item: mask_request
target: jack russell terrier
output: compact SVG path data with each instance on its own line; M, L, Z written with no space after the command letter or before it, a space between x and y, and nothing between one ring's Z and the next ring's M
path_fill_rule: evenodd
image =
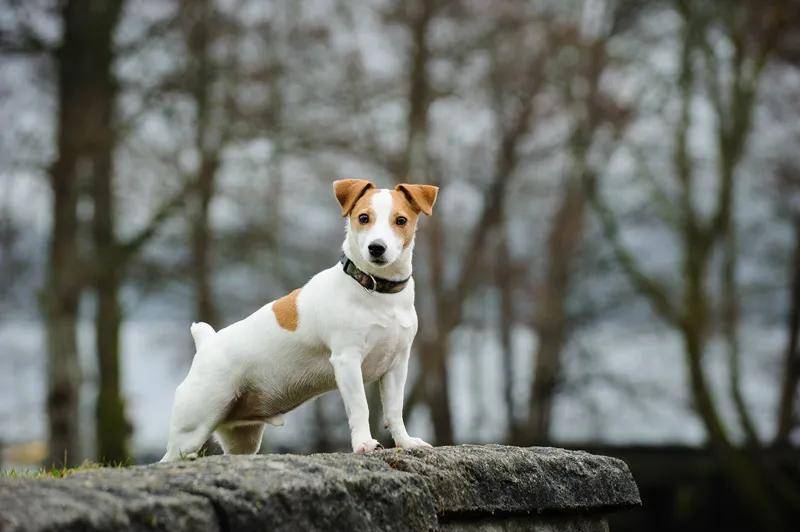
M411 265L418 214L431 214L439 188L428 185L400 184L394 190L378 189L368 180L345 179L333 182L333 189L347 223L341 263L314 275L306 285L264 306L250 316L217 332L207 323L194 323L191 329L197 351L188 374L175 393L167 451L162 462L194 457L213 432L227 454L255 454L260 448L264 424L283 425L282 415L316 396L338 387L346 410L353 452L365 454L381 446L371 435L364 384L379 379L385 422L397 446L406 449L431 446L407 433L402 416L405 383L411 346L418 327Z

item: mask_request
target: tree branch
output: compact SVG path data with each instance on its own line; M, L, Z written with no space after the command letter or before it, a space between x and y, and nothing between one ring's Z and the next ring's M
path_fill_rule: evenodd
M135 254L156 235L164 223L177 213L183 205L187 198L197 186L196 182L192 180L186 182L184 186L174 194L162 203L142 229L127 240L118 244L119 254L120 260L123 262L130 259Z
M16 35L11 32L5 31L0 31L0 54L15 55L15 54L24 55L28 55L49 54L55 52L56 48L52 45L41 39L30 31L26 31L21 34Z
M611 245L614 255L629 280L637 291L646 296L662 318L674 325L680 323L681 317L668 295L668 289L659 282L647 275L636 259L634 254L623 244L617 220L596 189L596 176L588 169L584 176L584 185L589 202L598 218L605 236Z

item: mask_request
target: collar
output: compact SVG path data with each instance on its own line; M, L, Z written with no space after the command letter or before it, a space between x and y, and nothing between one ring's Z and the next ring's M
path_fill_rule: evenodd
M340 258L340 262L343 266L343 271L357 282L369 292L388 293L397 293L403 290L412 276L400 281L394 281L376 277L359 269L344 253Z

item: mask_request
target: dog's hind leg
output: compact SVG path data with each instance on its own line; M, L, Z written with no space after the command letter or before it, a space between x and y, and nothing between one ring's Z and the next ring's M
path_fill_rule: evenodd
M189 459L197 457L197 453L223 418L230 405L235 386L225 378L225 372L216 371L217 378L208 378L208 368L197 368L194 363L188 376L176 390L172 414L167 451L161 462L168 462L187 458Z
M253 423L251 424L239 424L223 425L217 428L216 435L220 442L225 454L256 454L260 449L264 427L264 423Z

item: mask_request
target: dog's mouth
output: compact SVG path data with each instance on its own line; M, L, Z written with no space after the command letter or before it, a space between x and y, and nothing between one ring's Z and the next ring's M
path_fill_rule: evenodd
M385 258L380 257L374 258L376 257L371 257L370 260L371 263L376 265L379 266L383 266L389 263L388 262Z

